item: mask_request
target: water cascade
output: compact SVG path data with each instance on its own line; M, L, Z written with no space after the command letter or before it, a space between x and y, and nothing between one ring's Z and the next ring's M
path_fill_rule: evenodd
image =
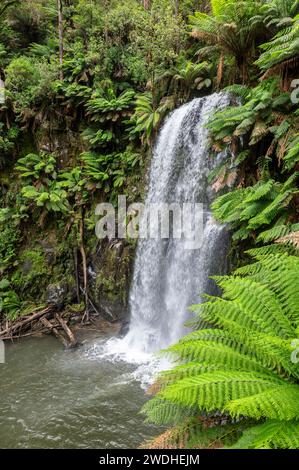
M122 357L131 362L143 362L154 352L175 342L186 332L184 324L188 316L188 306L200 302L200 295L210 289L209 275L221 273L225 267L227 244L227 234L224 227L216 224L207 208L204 219L203 240L201 247L197 249L186 249L183 240L172 238L168 239L139 239L130 298L131 317L129 330L124 338L110 341L108 345L109 352ZM153 155L151 166L148 192L145 205L164 203L203 203L208 209L214 193L209 186L207 179L209 173L223 154L211 158L208 151L208 132L206 124L211 114L216 110L226 107L229 103L227 95L220 93L206 97L195 99L176 110L168 117L160 132Z

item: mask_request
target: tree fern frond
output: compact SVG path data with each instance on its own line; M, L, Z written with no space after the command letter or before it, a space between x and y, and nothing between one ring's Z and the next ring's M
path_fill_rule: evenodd
M204 373L194 377L183 379L174 384L171 384L159 393L158 397L183 406L192 408L197 407L199 411L214 411L217 409L222 411L229 410L233 415L238 416L241 414L236 411L234 401L245 399L243 407L244 411L247 404L253 408L255 403L251 404L250 398L266 392L275 391L280 388L285 391L291 389L293 392L293 386L285 383L282 379L267 374L238 371L232 371L224 369L213 372ZM242 414L246 416L251 415L248 410ZM297 407L295 415L299 415L299 411ZM299 393L299 388L297 387L297 393ZM288 407L285 408L290 412ZM290 409L293 409L291 405Z
M223 298L209 297L207 302L191 307L198 317L211 324L214 328L196 331L188 335L167 351L179 362L177 366L161 375L156 400L158 400L157 414L154 413L155 405L147 404L145 409L150 419L156 422L179 412L185 416L189 413L194 415L219 412L237 419L245 417L256 421L265 419L278 421L280 426L275 426L266 421L265 427L251 432L249 427L236 446L261 447L294 447L297 442L296 426L288 429L287 425L299 419L299 366L292 358L299 329L299 258L286 253L267 255L259 250L253 250L257 261L249 267L240 268L234 276L224 276L216 278L217 283L223 290ZM294 439L289 434L291 428L295 434ZM279 428L289 431L279 434Z
M268 242L274 241L286 236L293 232L295 232L299 230L299 223L296 224L280 225L275 226L268 230L261 232L257 238L257 242L270 243Z
M285 254L296 255L298 250L297 250L288 244L269 244L271 245L267 245L257 248L253 248L249 250L247 250L247 253L252 256L274 255Z
M265 418L283 420L287 421L299 418L298 402L299 398L299 389L298 385L292 385L287 383L266 388L263 390L259 390L258 393L232 400L225 408L233 417L245 416L249 416L257 420Z
M172 402L165 400L159 396L156 396L144 405L141 411L147 415L147 422L153 422L158 425L165 424L177 424L186 418L196 416L197 412L197 407L187 406L182 405Z
M249 428L244 431L242 437L232 446L229 448L236 449L277 449L281 448L288 449L299 449L299 421L292 421L284 422L283 427L281 421L277 420L268 420L265 422Z

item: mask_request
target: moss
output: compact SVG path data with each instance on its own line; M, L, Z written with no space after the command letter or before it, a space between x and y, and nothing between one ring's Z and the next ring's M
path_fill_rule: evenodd
M69 285L71 290L75 283L73 273L72 248L69 246L68 241L61 237L62 241L58 243L58 235L56 231L52 229L51 231L46 233L43 240L33 239L37 234L31 234L31 241L27 241L30 237L27 233L27 239L26 248L22 247L22 250L18 258L18 266L13 272L11 276L12 284L23 300L32 300L36 302L44 301L47 288L50 284L55 284L63 282Z
M126 314L128 305L128 298L130 283L132 272L132 267L135 249L129 245L123 245L122 241L112 246L107 243L102 242L99 251L100 255L95 257L93 261L96 273L96 277L91 288L91 294L95 303L100 308L112 310L114 316L122 316Z
M48 279L51 274L51 269L47 264L45 254L41 248L37 248L35 249L29 249L24 251L19 258L19 267L12 276L12 281L15 288L21 293L23 298L27 300L33 297L38 300L41 296L41 292L45 289L48 282Z

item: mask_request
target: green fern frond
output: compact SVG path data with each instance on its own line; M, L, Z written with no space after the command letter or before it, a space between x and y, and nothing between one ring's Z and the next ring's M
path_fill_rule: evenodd
M236 449L277 449L281 448L288 449L299 449L299 422L295 421L284 422L283 427L281 421L275 420L267 420L266 422L250 428L244 431L242 437L232 446L229 448Z
M268 230L261 232L257 238L257 242L259 242L268 243L279 239L291 233L299 230L299 223L296 224L280 225L275 226Z
M292 358L296 336L299 330L299 258L286 253L267 255L258 249L252 250L257 262L247 267L240 268L235 275L214 278L223 291L223 298L208 296L208 301L191 308L197 315L201 322L203 320L215 327L192 332L166 351L179 363L172 370L164 372L159 379L159 390L155 399L149 402L144 409L151 421L162 423L180 413L186 417L187 413L195 414L220 412L237 419L245 417L257 421L267 419L263 427L256 430L247 423L247 430L235 446L262 447L294 447L297 437L288 436L291 428L296 432L295 420L299 420L299 366ZM279 429L288 429L286 433L279 434ZM280 426L272 425L274 419ZM288 423L292 423L289 429Z

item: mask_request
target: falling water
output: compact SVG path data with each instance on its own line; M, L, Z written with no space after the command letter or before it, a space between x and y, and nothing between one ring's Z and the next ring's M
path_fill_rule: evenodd
M108 346L109 351L132 362L143 362L154 352L175 342L185 333L184 323L188 317L188 306L200 302L200 295L210 291L209 275L219 273L225 269L227 242L227 235L224 227L217 224L207 209L205 215L202 246L195 250L187 249L181 239L139 239L130 299L131 320L128 333L124 338L111 341ZM203 98L196 99L174 111L166 121L160 132L152 160L148 193L146 201L146 207L154 203L204 203L208 209L213 195L207 181L207 176L216 163L223 155L211 158L208 151L208 132L206 124L213 111L221 109L228 105L229 99L225 94L220 93Z

